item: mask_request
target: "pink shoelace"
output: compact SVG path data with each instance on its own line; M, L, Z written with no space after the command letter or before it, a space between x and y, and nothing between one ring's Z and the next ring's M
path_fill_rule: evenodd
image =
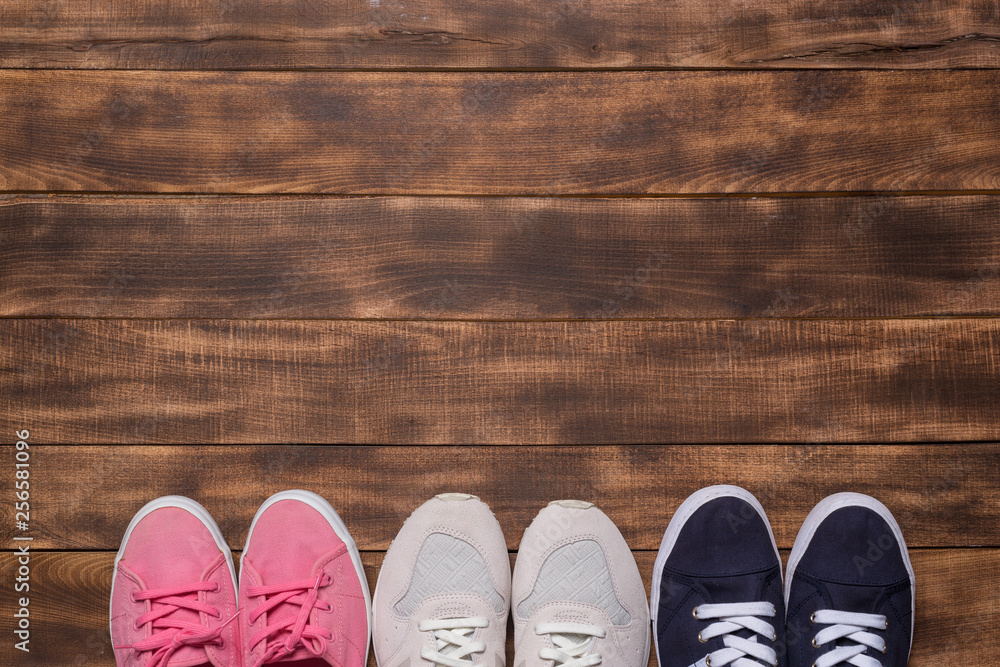
M265 601L250 613L249 622L254 623L261 615L282 604L292 604L301 606L298 613L270 624L251 638L249 643L251 650L264 640L266 648L264 654L252 667L258 667L291 654L300 646L319 658L324 653L329 642L334 640L334 632L306 623L313 608L329 612L333 607L329 603L318 600L319 589L331 584L333 579L329 574L321 573L315 578L283 584L247 588L248 597L266 597ZM282 633L287 633L287 637L281 638Z
M201 647L213 644L220 647L225 646L221 636L222 630L235 619L235 615L225 623L212 630L200 624L181 621L170 618L179 608L204 613L218 619L222 619L222 613L215 607L197 599L197 594L202 591L219 591L219 584L211 582L198 582L193 584L134 592L130 595L133 601L151 600L151 610L137 618L133 623L135 630L146 624L150 624L153 631L159 630L146 639L130 645L118 646L114 648L131 648L137 653L153 651L153 655L146 667L165 667L173 654L182 647Z

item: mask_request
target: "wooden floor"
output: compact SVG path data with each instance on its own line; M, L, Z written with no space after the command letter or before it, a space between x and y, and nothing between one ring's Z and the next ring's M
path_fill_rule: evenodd
M107 608L113 555L129 519L148 499L173 492L193 497L213 512L232 548L239 551L255 509L270 493L297 486L321 493L342 513L360 547L372 583L387 546L411 510L436 492L476 492L496 511L513 555L532 516L551 499L574 497L594 501L622 528L648 584L659 536L682 499L705 484L740 483L761 498L785 555L811 505L830 493L849 489L876 495L897 515L912 552L919 592L912 666L980 664L1000 653L1000 257L1000 5L994 0L823 0L584 0L476 2L437 0L202 0L123 2L4 0L0 9L0 434L5 468L13 476L15 431L31 431L31 653L16 652L12 633L15 516L12 495L1 506L0 664L112 667Z

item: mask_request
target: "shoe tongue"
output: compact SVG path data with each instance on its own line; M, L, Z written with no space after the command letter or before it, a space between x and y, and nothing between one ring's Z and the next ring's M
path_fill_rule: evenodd
M264 585L279 585L292 582L310 580L318 575L317 566L342 550L339 546L332 549L322 549L314 544L310 544L310 549L300 549L295 559L289 559L284 550L260 548L253 556L253 567L259 574ZM293 626L301 611L301 605L285 601L267 612L267 625L280 621L292 620ZM316 657L299 644L292 653L273 662L286 662ZM286 641L290 632L290 628L283 631L270 641ZM308 596L309 590L303 590L292 597L303 597ZM306 624L310 623L311 619L307 619Z
M596 610L560 610L548 617L543 616L540 620L551 623L566 623L599 627L603 625L603 614ZM597 640L595 636L583 633L557 632L548 635L547 640L557 649L553 635L558 635L575 645L588 644L587 651L583 655L589 655L596 652L594 646Z
M749 603L757 602L762 600L762 594L760 590L760 581L745 577L733 577L729 578L721 578L705 584L704 587L708 594L707 603L716 604ZM744 627L728 634L752 641L762 642L762 637L755 632ZM759 617L774 628L778 622L776 617L765 617ZM722 619L704 619L707 624L722 622ZM721 636L712 641L721 642Z
M437 649L442 655L449 656L454 653L458 651L461 647L454 645L450 644L446 644L444 647L440 647ZM440 642L437 643L440 644Z
M563 638L564 637L575 644L581 644L593 638L591 635L579 634L562 634Z
M205 666L211 667L211 663L203 646L182 646L172 653L167 662L167 667L173 667L177 665L190 665L197 660L203 660ZM184 608L179 608L161 619L203 627L200 612ZM151 585L147 582L147 589L164 588L200 581L200 575L192 579L177 579L173 577L161 577L161 584ZM156 611L164 608L164 605L157 600L151 600L151 610ZM162 632L170 632L174 630L163 628L158 628L155 621L152 634L158 634ZM177 597L193 600L198 599L198 593L192 593Z
M286 621L291 621L292 625L278 634L268 643L277 641L283 643L287 640L302 610L302 606L291 602L283 602L267 612L267 624L270 625L277 622ZM273 664L312 659L326 660L316 656L302 645L301 641L310 641L302 638L292 653L273 659L269 664ZM307 597L311 591L303 590L292 597ZM304 575L299 571L299 581L311 577L312 573ZM311 609L305 625L311 625Z
M294 662L309 660L311 665L317 664L317 661L326 662L322 656L315 656L310 652L301 646L292 653L279 659L278 659L266 664L274 664Z
M204 665L210 666L211 664L204 646L183 646L173 653L167 662L167 667L172 667L176 665L190 665L192 661L200 659L204 661ZM180 612L176 612L175 617L179 617Z
M459 651L462 647L461 646L445 643L444 647L440 647L442 643L435 639L434 642L437 649L442 655L448 656ZM479 628L474 628L472 632L466 635L469 641L476 641L479 630ZM466 618L467 616L450 617L445 617L440 620L451 620L451 618ZM456 626L455 630L461 629Z
M452 599L429 606L421 613L427 617L443 621L476 617L482 614L482 609L477 609L468 600ZM441 643L433 636L434 632L428 631L428 646L446 656L450 655L458 651L461 647L446 643L442 648ZM480 628L475 628L467 637L472 641L476 641Z
M268 625L280 621L285 620L290 618L293 622L297 619L302 606L286 602L269 611L267 615L267 621ZM296 646L295 650L290 654L271 660L274 664L314 658L317 657L302 645L301 641L310 641L307 639L302 639ZM291 630L291 626L277 635L275 639L269 640L283 643L288 640Z

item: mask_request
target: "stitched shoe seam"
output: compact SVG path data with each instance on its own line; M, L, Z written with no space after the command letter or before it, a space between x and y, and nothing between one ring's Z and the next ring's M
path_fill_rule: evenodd
M909 583L909 578L908 573L899 579L891 580L884 583L878 583L849 580L841 580L814 575L804 571L796 570L793 580L801 575L810 579L828 584L855 586L859 586L871 588L888 588L898 586L904 583Z
M671 610L663 624L664 631L668 627L671 622L680 615L680 611L695 593L695 590L689 586L689 590L682 600ZM658 616L657 620L658 624L662 617Z
M907 639L909 639L910 625L904 622L904 620L900 612L897 608L892 602L891 599L887 599L886 602L889 607L892 611L895 618L898 623L904 628L907 635Z
M751 570L741 571L729 573L713 573L701 574L684 571L669 565L664 565L663 572L671 572L686 577L704 579L711 578L732 577L745 576L765 573L774 569L777 565L770 565Z

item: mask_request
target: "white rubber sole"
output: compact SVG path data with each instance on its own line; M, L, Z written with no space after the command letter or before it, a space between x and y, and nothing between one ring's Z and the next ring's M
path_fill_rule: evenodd
M218 526L207 510L199 503L189 498L182 496L171 495L158 498L151 501L142 507L129 523L114 561L110 599L114 600L114 586L119 562L123 556L128 541L133 531L140 521L154 511L164 508L177 508L187 511L198 519L209 531L220 550L225 554L228 567L233 581L234 591L237 591L237 580L231 551ZM112 614L109 602L109 632L111 629L111 618Z
M915 615L915 577L901 530L888 508L875 498L860 493L844 492L831 495L820 501L808 514L796 537L789 559L785 579L784 592L786 615L791 583L796 568L821 523L833 512L846 507L859 506L875 511L888 525L901 548L901 554L911 583L911 613L910 646L912 650L913 626Z
M780 557L769 521L762 506L753 494L741 487L730 485L715 485L698 490L686 499L679 507L672 517L664 534L655 560L650 593L650 614L653 640L656 650L656 659L659 666L659 655L658 634L656 630L656 616L659 604L660 584L666 562L686 522L697 510L710 501L724 497L735 497L748 503L762 519L767 529L779 566L779 577L781 572Z
M365 656L366 661L371 648L373 625L371 597L363 565L356 545L345 524L329 502L317 494L305 490L295 489L277 493L271 496L259 507L252 521L240 559L242 572L242 560L246 553L246 547L249 543L256 523L265 510L277 502L284 500L296 500L302 502L316 510L326 519L337 535L346 545L356 572L359 578L365 599L368 626L367 641Z

